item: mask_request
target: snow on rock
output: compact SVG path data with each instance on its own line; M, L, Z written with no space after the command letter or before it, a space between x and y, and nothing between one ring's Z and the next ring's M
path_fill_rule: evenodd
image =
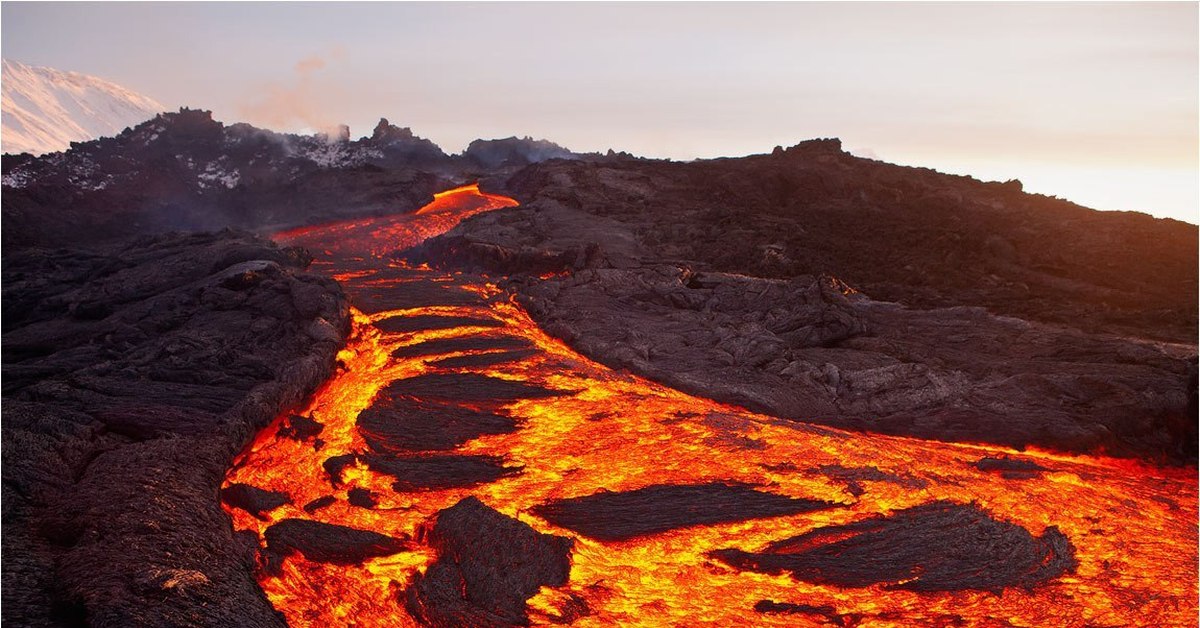
M203 172L197 174L197 178L200 188L205 189L213 186L220 185L228 189L231 189L237 186L240 180L240 172L236 169L231 172L227 172L218 162L213 162L208 164Z
M353 146L345 142L329 141L318 135L301 141L295 154L296 157L310 161L322 168L351 168L361 165L371 159L378 159L383 157L383 153L378 150Z
M154 100L102 79L78 73L32 66L4 58L2 65L2 126L0 130L0 148L6 153L27 152L37 154L66 150L72 141L84 141L117 134L123 129L153 117L166 108Z

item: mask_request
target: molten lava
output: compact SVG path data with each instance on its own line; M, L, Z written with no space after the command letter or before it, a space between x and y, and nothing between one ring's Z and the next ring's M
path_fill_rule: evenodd
M1125 460L851 433L773 418L692 396L592 362L542 331L510 295L478 276L405 266L387 256L447 230L470 215L517 204L469 186L444 193L415 214L347 222L278 234L279 241L310 247L323 270L343 282L355 305L353 337L340 356L340 370L296 413L323 425L317 437L297 438L286 414L261 432L238 460L225 481L285 494L288 502L256 518L244 509L227 507L236 528L259 534L285 518L315 520L411 541L400 551L346 566L289 553L275 569L260 568L259 582L272 603L293 626L415 625L403 592L438 558L419 533L439 512L470 496L542 533L574 538L569 581L559 588L544 587L526 603L531 622L585 625L817 625L1152 626L1196 625L1197 497L1195 469L1163 469ZM851 586L794 577L789 571L744 569L718 557L726 550L800 556L814 544L829 546L857 534L853 524L935 503L958 505L996 520L978 529L1027 529L1034 547L1053 537L1069 540L1075 563L1034 584L926 591L903 586L928 574L936 566L923 566L887 581ZM490 479L449 488L405 488L376 461L379 444L363 434L359 415L388 395L408 404L441 403L465 416L484 413L500 426L435 453L502 460L506 470ZM664 525L631 535L580 533L564 514L590 504L571 500L595 495L671 493L671 487L723 487L787 510L787 514L743 518L714 516L699 525ZM445 382L525 385L501 399L478 398L489 388L470 388L456 401L435 387ZM996 474L977 462L995 458L1021 472Z

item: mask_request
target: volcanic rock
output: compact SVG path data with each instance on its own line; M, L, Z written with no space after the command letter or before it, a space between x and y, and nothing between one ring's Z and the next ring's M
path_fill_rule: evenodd
M266 513L290 502L289 495L279 492L269 491L245 484L231 484L221 489L221 499L230 506L244 510L263 521L267 520Z
M840 465L822 465L811 470L819 474L845 483L847 492L856 497L866 493L863 482L885 482L911 489L922 489L928 487L928 483L925 479L889 473L870 466L864 467L847 467Z
M249 438L287 407L296 405L330 375L342 339L316 343L303 331L315 319L329 320L340 334L349 330L349 309L336 283L303 273L304 256L246 234L225 232L216 234L176 234L76 249L5 251L3 267L3 445L4 449L3 620L14 625L114 625L281 626L280 620L253 579L255 542L235 533L216 496L227 468ZM280 497L232 486L223 497L261 515ZM253 276L234 290L226 282L252 269ZM296 302L316 304L301 311Z
M425 362L430 366L441 369L455 370L467 368L481 368L522 361L538 354L538 350L526 350L522 351L504 351L458 356Z
M492 482L500 478L518 473L522 468L504 466L505 459L491 456L457 455L415 455L402 457L376 454L360 456L372 471L390 476L396 479L392 486L396 492L409 492L423 490L439 490L472 486Z
M403 358L409 358L423 356L429 356L466 351L523 350L533 346L530 342L522 338L504 335L500 336L476 336L430 340L402 347L392 352L392 357Z
M552 397L572 394L574 391L563 391L551 389L528 383L472 373L439 373L421 375L392 382L388 387L391 395L406 395L426 399L430 399L475 402L502 402L514 400Z
M336 498L330 495L326 495L313 500L303 506L303 510L311 514L336 502Z
M815 606L804 604L799 604L776 602L772 600L761 600L754 605L754 611L765 614L804 614L817 616L828 621L836 619L838 615L835 608L828 606Z
M470 440L486 434L500 434L515 431L516 423L511 417L473 410L465 407L414 400L403 396L393 397L389 388L384 388L371 406L357 416L357 426L370 447L378 452L389 453L453 449Z
M777 416L857 430L951 441L986 442L1017 448L1031 446L1187 463L1196 458L1196 227L1140 215L1099 212L1018 191L1016 185L994 184L852 157L831 141L804 143L773 156L680 163L634 160L544 162L526 168L506 183L523 206L471 217L449 232L405 253L407 259L508 275L508 285L542 328L590 358L691 393Z
M23 161L4 157L4 248L74 244L180 229L215 229L229 226L252 229L269 229L415 209L430 201L433 193L453 185L444 172L456 170L455 163L431 142L411 136L404 140L328 141L326 137L280 134L243 124L223 125L205 111L187 109L166 113L113 137L75 144L72 150Z
M378 500L372 492L366 489L357 487L348 490L348 502L352 505L362 508L370 509L375 508L378 504Z
M714 482L700 485L660 485L624 492L601 492L592 495L555 501L537 506L532 512L553 524L601 541L619 541L659 533L678 528L797 514L837 506L828 502L796 498L758 491L747 485Z
M267 528L263 535L268 545L265 550L270 567L277 569L286 555L297 551L309 561L345 565L360 564L368 558L390 555L404 550L408 547L407 538L396 538L370 531L303 519L284 519Z
M982 471L996 473L1006 479L1025 479L1036 477L1049 469L1030 461L1001 456L994 457L988 456L975 462L973 466Z
M419 539L431 545L439 557L423 574L418 574L406 594L406 607L419 621L437 627L466 626L512 626L529 625L524 603L544 586L557 587L567 584L571 568L570 555L574 542L568 538L538 533L527 525L493 510L474 497L469 497L438 514L435 524Z
M510 137L505 139L487 140L478 139L471 142L463 153L463 157L474 162L480 167L490 170L506 166L522 166L551 159L569 159L578 157L574 153L552 142L545 140L534 140L529 137L522 138Z
M299 415L290 415L284 421L278 431L278 435L298 441L304 441L318 436L324 430L324 425L310 417Z
M439 306L478 306L485 302L479 294L457 287L431 281L410 281L399 284L382 287L375 286L347 287L347 294L356 307L367 313L374 313L394 309Z
M392 317L375 322L374 325L382 331L394 333L405 333L426 330L448 329L458 327L498 327L504 324L496 319L462 316L416 315Z
M508 187L530 211L545 211L558 205L631 227L654 259L688 259L720 271L781 280L803 274L836 276L875 298L922 308L974 305L1005 315L1067 325L1090 331L1107 331L1194 342L1197 310L1196 226L1134 213L1096 212L1059 199L1022 193L1019 183L994 183L859 158L841 150L836 139L802 142L775 157L767 155L677 163L656 161L555 161L532 165L509 180ZM766 245L774 246L779 255L763 255Z
M978 589L998 591L1005 587L1031 587L1073 571L1077 565L1072 544L1054 525L1037 538L1018 525L996 520L975 505L934 502L846 525L825 527L769 545L764 551L755 553L732 549L714 551L713 556L739 569L774 574L788 571L796 580L847 587L863 587L881 583L893 588L925 592Z

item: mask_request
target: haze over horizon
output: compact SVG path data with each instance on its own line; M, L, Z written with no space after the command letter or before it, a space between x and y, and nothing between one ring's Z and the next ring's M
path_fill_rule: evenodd
M1028 191L1054 195L1097 209L1133 210L1200 223L1200 168L1197 5L1193 3L1075 4L499 4L251 3L221 4L106 3L82 4L5 2L3 6L3 58L100 76L165 103L211 109L217 119L295 132L346 122L361 137L383 116L455 153L473 139L527 135L549 139L576 151L626 150L634 154L683 160L760 153L815 137L840 137L849 151L891 162L998 180L1019 178Z

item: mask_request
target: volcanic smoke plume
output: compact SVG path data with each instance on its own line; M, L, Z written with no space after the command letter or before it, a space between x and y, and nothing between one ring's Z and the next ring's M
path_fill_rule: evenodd
M238 113L244 119L251 120L268 128L291 128L298 124L334 137L338 129L338 122L323 106L325 92L331 89L330 85L322 80L322 74L334 64L345 57L345 50L337 46L327 54L313 54L298 61L294 67L294 81L289 83L269 82L263 86L264 95L238 106Z

